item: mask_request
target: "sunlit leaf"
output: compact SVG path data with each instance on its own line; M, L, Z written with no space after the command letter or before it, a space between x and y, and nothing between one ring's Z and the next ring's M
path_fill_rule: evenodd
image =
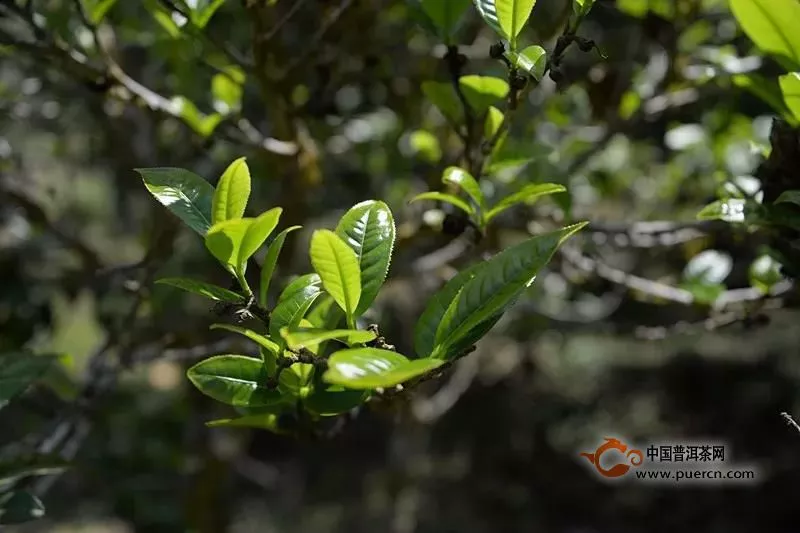
M273 354L279 354L280 348L277 343L267 337L252 330L234 325L218 323L210 326L211 330L218 329L225 330L237 333L246 337L255 342L260 346L264 348L269 352Z
M276 340L280 339L279 344L286 344L280 334L281 328L286 327L291 329L297 327L300 321L311 306L321 293L321 278L316 274L308 274L298 278L288 285L279 298L278 303L271 314L270 323L270 337Z
M254 255L272 233L277 226L283 210L278 207L269 210L263 213L258 217L254 219L246 231L239 250L238 263L239 269L244 272L248 259Z
M389 207L381 201L368 200L357 204L342 216L336 229L336 233L355 253L359 264L361 285L361 292L355 312L356 316L363 314L375 300L388 274L395 238L395 223Z
M412 203L421 200L425 200L442 201L450 204L460 209L470 215L476 214L474 208L464 201L456 196L450 194L433 191L417 195L409 202Z
M794 72L784 75L779 78L779 82L783 101L790 111L794 119L795 123L800 122L800 72ZM800 23L798 23L798 31L800 31Z
M225 0L204 0L206 1L199 2L201 7L197 8L192 11L192 21L194 25L201 29L205 28L211 18L217 10L221 7Z
M504 120L504 115L502 111L494 106L490 106L485 120L484 129L484 136L486 140L493 139L503 124Z
M415 130L409 137L409 144L413 154L422 159L431 163L436 163L442 158L442 150L438 138L430 132L423 130Z
M265 429L279 434L286 433L281 428L279 423L280 415L276 413L264 413L258 414L248 415L236 418L224 419L220 419L206 422L206 426L214 428L219 427L248 428Z
M542 79L547 61L546 51L541 46L533 45L526 48L519 52L508 51L506 55L513 65L531 75L538 81Z
M516 40L530 16L536 0L473 0L478 12L487 23L503 37L509 41L512 49L516 49Z
M251 175L246 160L242 157L232 162L223 173L216 187L212 204L212 224L229 220L242 218L251 192Z
M310 247L310 256L313 267L320 277L326 292L332 296L349 318L353 319L361 294L361 275L358 257L351 247L347 244L335 233L329 230L317 230L312 235Z
M204 237L211 226L212 199L214 195L214 187L201 177L187 170L176 168L135 169L142 177L146 187L153 196L192 229Z
M250 218L228 220L214 224L208 231L206 235L205 242L206 247L211 253L227 270L233 274L238 274L240 262L239 260L242 247L242 242L254 219Z
M286 341L289 348L294 349L311 345L315 345L327 340L335 339L343 342L348 345L367 342L375 339L375 335L372 331L343 329L335 330L327 330L319 328L305 328L297 329L281 328L281 334Z
M237 67L230 67L213 76L211 86L212 94L216 102L215 107L218 111L226 113L240 109L243 92L243 85L245 78L243 71Z
M354 348L336 352L329 357L328 368L323 377L326 382L357 390L381 388L394 386L431 371L444 364L442 360L425 359L409 360L405 357L393 351L375 348Z
M573 0L573 10L575 14L579 16L583 16L587 15L590 11L595 1L596 0Z
M279 256L284 244L287 235L291 232L301 228L301 226L291 226L280 232L270 244L261 269L259 291L259 302L262 307L268 307L267 297L270 284L275 271Z
M762 51L774 55L779 62L788 70L795 70L800 68L800 3L796 0L730 0L730 9L746 34Z
M208 283L186 278L164 278L155 281L155 283L171 286L217 301L242 304L244 301L244 297L230 290Z
M457 186L465 192L482 210L485 209L485 199L479 184L471 174L465 170L456 166L452 166L445 169L442 179L444 183L452 184Z
M480 113L484 112L493 104L506 98L509 91L508 82L500 78L487 76L467 75L460 78L459 83L464 96L471 107Z
M278 404L281 400L281 394L276 390L272 390L266 387L268 377L266 368L261 360L239 355L219 355L204 360L190 368L187 373L188 377L198 390L210 397L223 403L236 406L268 406Z

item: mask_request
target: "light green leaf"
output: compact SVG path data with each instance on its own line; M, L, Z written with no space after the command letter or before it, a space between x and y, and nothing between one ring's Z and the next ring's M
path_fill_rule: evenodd
M313 303L321 295L321 278L316 274L307 274L296 279L286 287L279 298L276 306L271 315L270 322L270 336L276 340L280 339L279 344L286 345L280 334L281 327L295 328Z
M218 259L228 271L235 275L239 274L240 257L242 246L242 242L254 219L250 218L242 218L223 221L215 224L209 229L206 235L205 242L206 247L216 259Z
M450 44L452 35L457 28L459 23L470 4L470 0L420 0L422 9L434 24L443 38L446 44Z
M493 139L503 124L504 120L504 115L502 111L494 106L490 106L484 124L484 136L486 140Z
M744 89L750 92L768 104L779 114L783 117L789 119L794 119L792 113L787 106L781 91L781 87L778 80L773 78L767 78L757 73L736 74L731 78L736 86Z
M481 210L485 210L485 199L479 184L471 174L465 170L455 166L452 166L445 169L443 176L444 183L456 185L460 188L479 206Z
M464 285L475 276L478 269L483 267L485 263L477 263L459 272L454 276L437 292L429 299L424 311L416 323L414 333L414 346L416 354L420 357L427 357L431 355L435 346L436 331L448 308Z
M459 83L465 98L471 107L480 113L484 112L493 104L506 98L509 91L509 84L503 79L489 76L467 75L460 78Z
M181 28L172 18L169 12L163 9L159 5L159 7L147 9L159 25L168 33L171 38L176 39L181 37Z
M12 352L0 354L0 409L12 399L21 393L44 373L56 360L56 355L37 355L26 352Z
M521 190L506 197L501 200L494 206L489 211L486 216L486 221L488 222L502 212L515 205L522 203L531 203L540 196L563 192L567 189L562 185L550 183L544 183L542 184L533 184L525 186Z
M335 233L329 230L316 230L312 236L310 246L310 256L313 267L320 277L325 291L332 296L337 303L347 315L349 320L354 319L361 293L361 275L358 257L352 249Z
M328 359L328 369L322 377L326 382L352 389L362 390L389 387L397 385L431 371L442 365L444 361L429 359L419 359L410 361L404 356L392 351L375 348L355 348L336 352Z
M788 190L781 193L779 197L775 200L774 204L783 203L790 203L795 205L800 206L800 190Z
M259 414L246 415L241 417L228 419L220 419L206 422L206 426L213 428L220 427L231 427L246 428L265 429L281 435L286 432L280 428L279 421L280 414L276 413L263 413Z
M800 121L800 72L793 72L779 77L779 82L783 101L790 111L794 120L794 124ZM800 23L797 23L798 29L800 32Z
M244 301L244 297L230 290L211 284L187 278L164 278L155 281L155 283L171 286L217 301L242 304Z
M199 176L187 170L176 168L135 169L142 177L145 185L149 192L163 205L201 236L205 236L211 224L212 199L214 195L214 189L211 184Z
M12 491L0 495L0 525L6 525L19 524L42 518L45 514L45 508L41 501L34 495L25 491Z
M210 136L222 120L222 116L218 113L207 115L199 110L193 101L184 96L179 95L172 98L171 103L176 108L178 113L187 125L200 135L205 138Z
M68 462L56 455L34 455L32 456L14 457L0 462L0 484L5 484L13 482L25 477L49 475L56 474L62 472L70 466Z
M108 11L113 7L117 0L82 0L86 3L88 17L92 24L98 25L105 17Z
M317 345L324 341L334 339L339 340L350 346L355 344L368 342L375 339L375 335L372 331L343 329L331 330L327 330L319 328L303 328L297 329L281 328L281 334L286 341L289 348L294 349L311 345Z
M530 16L536 0L473 0L478 12L489 25L503 37L509 41L512 50L516 49L516 39Z
M336 233L355 253L359 264L361 285L361 293L355 312L356 316L363 314L375 300L388 274L395 238L395 224L391 211L387 205L380 201L369 200L357 204L342 216L336 228Z
M216 102L215 109L226 114L240 109L243 92L243 85L245 81L245 76L243 71L237 67L229 67L222 72L217 74L213 77L211 86L212 94Z
M212 224L229 220L242 218L251 192L251 179L250 172L244 156L232 162L223 173L218 183L213 197L212 210Z
M438 138L430 132L423 130L415 130L409 137L409 144L413 154L430 163L436 163L442 158L442 150Z
M239 250L238 263L239 270L243 273L245 271L247 262L250 257L254 255L272 233L277 226L282 212L282 208L273 208L263 213L258 217L254 219L247 229L244 236Z
M219 355L207 359L195 365L188 370L187 375L196 388L206 395L218 401L231 405L245 407L255 407L277 405L281 400L281 394L277 390L267 389L266 384L269 377L264 364L261 360L239 355Z
M281 231L269 246L261 271L259 290L259 302L262 307L268 307L267 297L269 286L275 270L279 256L287 236L291 232L301 228L301 226L292 226Z
M201 8L192 10L192 21L194 25L201 29L205 28L211 18L217 10L221 7L225 0L210 0L201 2Z
M510 51L505 54L513 65L531 75L538 81L542 80L547 61L546 51L540 46L534 45L525 48L519 53Z
M276 355L280 352L280 348L276 342L265 336L249 329L229 324L217 323L210 326L211 330L219 329L234 332L242 335L257 343L257 344L265 349L271 354Z
M426 81L421 84L422 91L426 98L438 108L444 116L454 125L460 124L463 119L463 112L461 103L451 83L430 81Z
M541 268L545 266L560 245L568 238L583 227L586 223L580 223L559 230L535 237L502 251L486 262L463 287L449 306L436 332L434 353L432 357L443 356L448 349L467 336L471 330L505 310L510 304L514 302L520 293L532 283Z
M410 202L411 203L421 200L425 200L442 201L453 205L470 215L476 214L474 208L461 199L455 196L450 194L433 191L420 194L414 197Z
M800 3L796 0L730 0L730 7L732 12L748 37L763 51L773 55L786 69L791 71L800 68L800 21Z

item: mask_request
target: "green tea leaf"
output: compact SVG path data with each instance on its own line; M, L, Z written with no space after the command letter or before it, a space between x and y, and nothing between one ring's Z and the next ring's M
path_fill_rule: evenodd
M247 428L264 429L280 434L286 433L280 426L279 420L280 416L280 412L267 412L265 413L251 414L236 418L224 419L220 419L206 422L206 426L211 428L222 427Z
M477 181L470 173L465 170L455 166L451 166L444 170L443 179L444 183L456 185L460 188L479 206L481 210L485 209L485 198Z
M252 220L243 237L239 251L238 260L238 270L243 273L245 271L248 259L258 251L277 226L282 212L282 208L274 208L265 212L258 217Z
M142 177L145 185L149 192L163 205L201 236L205 236L211 225L212 199L215 193L214 189L210 183L190 171L178 168L148 168L150 169L135 169Z
M11 352L0 354L0 409L22 392L45 372L57 360L55 355L37 355L25 352Z
M291 232L301 228L301 226L292 226L281 231L269 246L261 271L259 290L259 303L263 308L268 306L267 298L269 286L275 270L279 256L287 236Z
M388 274L395 238L395 223L389 207L381 201L367 200L356 205L343 215L336 229L336 233L355 253L359 264L361 285L361 293L355 312L356 316L363 314L375 300Z
M756 73L747 73L745 74L737 74L732 77L733 84L750 92L771 106L777 113L786 118L794 118L792 113L787 106L781 91L781 87L778 80L773 78L768 78Z
M211 330L219 329L234 332L242 335L257 343L260 346L264 348L271 354L276 355L280 353L280 348L278 344L269 338L250 329L228 324L217 323L210 326Z
M355 348L336 352L329 357L328 364L328 369L322 377L326 382L352 389L360 390L390 387L397 385L435 369L443 364L442 360L426 359L419 359L410 361L405 357L393 351L375 348Z
M196 388L206 395L220 402L235 406L250 407L269 406L278 404L281 400L281 394L276 390L266 388L268 377L265 365L261 360L239 355L219 355L207 359L195 365L188 370L187 375Z
M442 201L450 204L460 209L470 215L474 215L475 213L474 208L461 199L455 196L450 194L433 191L420 194L414 197L410 202L411 203L421 200L427 200Z
M156 284L161 284L171 286L217 301L241 304L244 303L244 297L230 290L208 283L186 278L164 278L155 281Z
M781 193L774 203L776 204L781 203L790 203L795 205L800 206L800 190L788 190Z
M747 35L761 50L774 56L786 69L791 71L800 68L800 3L796 0L730 0L730 8L742 28Z
M304 406L311 411L319 416L335 416L349 411L362 404L369 396L368 391L348 389L339 385L333 385L324 383L320 383L315 386L313 392L304 400Z
M509 91L509 85L504 79L488 76L468 75L462 76L459 80L459 84L466 100L473 109L480 113L484 112L493 104L506 98Z
M515 301L519 294L532 283L540 269L545 266L561 243L583 227L585 222L567 227L557 231L534 237L499 253L485 263L462 288L456 297L450 304L436 331L435 348L432 357L443 356L449 348L464 338L478 325L505 311L509 305Z
M0 484L5 484L13 482L25 477L49 475L60 473L69 468L70 464L59 456L55 455L34 455L32 456L14 457L0 462Z
M461 103L452 84L445 82L424 81L421 85L422 91L426 98L438 108L441 112L452 124L457 125L463 120L463 112Z
M505 210L515 205L522 203L530 203L539 197L556 193L565 192L566 188L562 185L550 183L545 183L541 184L533 184L525 186L519 191L504 198L489 210L486 217L487 222Z
M512 50L516 49L516 39L530 16L536 0L473 0L479 13L489 26L510 42Z
M484 129L484 136L486 140L493 139L503 124L504 120L504 115L502 111L494 106L490 106L485 120Z
M243 85L246 79L243 71L237 67L227 67L224 71L217 74L212 78L211 88L212 94L215 100L215 109L221 112L229 113L240 110L243 93Z
M538 81L542 80L547 61L546 51L542 47L537 45L533 45L525 48L519 53L510 51L505 54L513 65L531 75Z
M470 4L470 0L421 0L421 6L424 12L434 24L443 38L446 44L450 44L451 38L459 23Z
M28 492L22 491L13 491L0 495L0 525L6 525L19 524L42 518L45 514L45 508L41 501L34 495Z
M790 111L795 123L800 122L800 72L793 72L788 74L784 75L779 78L779 82L783 101ZM800 23L798 23L798 31L800 31Z
M485 263L477 263L459 272L454 276L436 293L430 298L424 311L416 323L414 333L414 346L416 354L420 357L427 357L431 355L435 346L436 331L448 308L464 285L475 275L478 269L483 267Z
M230 272L235 275L240 274L240 257L242 246L242 242L254 219L250 218L236 219L228 220L214 224L208 231L205 238L205 246L218 261Z
M358 258L351 248L335 233L329 230L317 230L312 235L310 247L310 254L312 265L321 278L323 286L347 315L349 320L354 319L361 293L361 276Z
M276 340L280 339L279 344L285 347L285 342L280 334L281 328L286 327L291 329L297 327L300 321L311 306L321 293L321 278L316 274L308 274L300 277L288 285L279 298L278 303L272 313L270 320L270 337Z
M223 173L218 183L213 197L212 208L212 224L229 220L242 219L251 191L251 179L250 172L244 156L232 162Z
M198 9L194 9L192 12L192 21L194 25L201 29L205 28L211 18L217 10L221 7L225 0L212 0L201 3L205 5Z
M430 132L423 130L415 130L409 137L409 145L414 155L430 163L437 163L442 157L442 150L438 138Z
M324 341L334 339L339 340L349 345L368 342L376 338L375 334L371 331L343 329L331 330L327 330L319 328L303 328L297 329L281 328L281 334L286 341L289 348L294 349L311 345L317 345Z

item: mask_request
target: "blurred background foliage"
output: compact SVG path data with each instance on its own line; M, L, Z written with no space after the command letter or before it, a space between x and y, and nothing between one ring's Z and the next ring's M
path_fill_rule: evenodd
M598 0L577 33L596 42L608 59L573 48L564 56L558 83L545 77L514 115L503 166L480 178L490 199L539 181L564 184L569 192L506 211L484 237L496 250L565 220L590 220L589 227L555 258L522 300L453 372L417 392L400 412L359 411L331 438L309 443L258 431L205 428L204 421L231 414L190 388L183 371L200 357L216 353L253 353L253 346L207 326L218 319L207 302L151 281L184 274L224 285L227 277L199 241L150 198L133 168L164 166L188 168L214 183L231 160L246 155L253 174L253 210L284 207L284 223L304 226L290 237L278 270L283 280L308 271L307 244L311 229L333 226L345 209L367 198L383 199L395 212L399 236L389 279L369 317L402 352L410 353L413 325L431 293L460 266L467 240L452 213L429 202L407 203L416 193L440 189L442 170L461 158L460 139L420 89L424 81L448 81L444 44L424 30L413 2L390 0L0 0L0 351L58 355L40 381L0 412L4 461L32 453L57 454L71 463L61 475L21 479L20 486L42 497L46 517L8 530L75 532L452 532L492 531L615 532L694 530L736 532L796 530L798 515L792 499L800 476L800 438L778 414L800 410L800 326L792 284L767 252L771 237L751 227L695 218L702 207L719 198L758 198L759 168L769 150L773 109L739 75L776 78L786 69L757 50L737 24L725 0ZM725 439L737 461L757 463L766 474L757 487L688 489L604 485L577 456L610 434L644 440ZM504 66L488 55L496 37L471 8L455 39L468 60L463 73L505 77ZM539 0L522 39L551 51L572 10L571 0Z

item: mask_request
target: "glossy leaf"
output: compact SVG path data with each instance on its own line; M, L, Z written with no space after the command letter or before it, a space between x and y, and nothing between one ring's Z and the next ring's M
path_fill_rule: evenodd
M247 262L250 257L254 255L272 233L277 226L282 212L282 208L274 208L265 212L258 217L252 220L245 233L239 250L238 263L238 267L241 272L245 271Z
M259 303L263 308L268 306L267 298L269 286L273 277L280 253L284 244L287 235L291 232L301 228L301 226L292 226L280 232L270 244L261 269L259 291Z
M414 333L414 346L416 354L420 357L427 357L431 355L435 346L436 331L448 308L458 294L460 290L475 274L486 263L477 263L459 272L449 280L440 290L430 297L424 311L416 323Z
M22 392L45 372L55 361L56 357L52 355L37 355L25 352L0 353L0 409Z
M187 278L164 278L156 281L155 283L174 287L217 301L240 304L244 302L244 297L230 290L211 284Z
M22 491L14 491L0 495L0 525L6 525L19 524L42 518L45 514L45 508L41 501L34 495L28 492Z
M216 187L212 204L212 224L228 220L241 219L244 214L251 190L251 175L246 160L242 157L232 162L223 173Z
M349 345L368 342L376 338L374 332L363 330L351 330L347 329L327 330L319 328L307 328L297 329L281 328L281 334L286 341L289 348L294 349L311 345L317 345L324 341L334 339L339 340Z
M304 400L304 406L311 411L319 416L335 416L349 411L364 403L369 396L368 391L348 389L339 385L320 383L315 386L313 392Z
M773 55L788 70L794 70L800 67L800 21L800 3L796 0L730 0L730 8L742 28L749 38L763 51Z
M354 348L336 352L329 357L328 368L323 377L326 382L353 389L361 390L390 387L397 385L435 369L443 364L442 360L425 359L409 360L405 357L393 351L375 348Z
M190 368L187 373L189 379L201 392L216 400L230 405L248 407L268 406L278 404L281 400L281 394L276 390L266 388L268 377L265 365L261 360L239 355L219 355L204 360Z
M71 465L62 458L55 455L36 455L24 457L14 457L0 462L0 484L5 484L16 481L24 477L50 475L60 473Z
M503 79L489 76L467 75L460 78L459 83L464 96L471 107L480 113L485 112L491 105L496 103L505 99L509 91L509 84Z
M534 237L499 253L485 263L462 288L450 304L436 331L434 357L444 355L450 347L467 336L472 329L502 312L514 301L523 290L531 284L541 268L545 266L562 242L582 228L585 222L567 227L557 231Z
M433 191L417 195L409 202L412 203L421 200L425 200L442 201L450 204L460 209L470 215L476 214L474 208L464 201L456 196L450 194Z
M439 31L439 34L444 38L446 45L451 42L451 37L470 4L470 0L420 0L422 9L434 24Z
M280 348L278 344L267 337L252 330L238 326L219 323L210 325L211 330L219 329L234 332L244 336L255 342L260 346L264 348L269 352L273 354L277 354L280 352Z
M176 168L135 169L142 177L147 190L163 205L201 236L205 236L211 225L212 199L214 195L214 187L204 179L187 170Z
M329 230L317 230L312 235L310 247L310 256L313 267L320 277L326 292L332 296L349 318L353 319L361 294L361 277L359 261L354 251L335 233Z
M307 274L293 281L284 291L279 298L278 303L272 313L270 321L270 336L276 340L280 339L279 344L285 343L280 335L281 328L285 327L292 328L296 327L314 302L321 295L321 280L317 274Z
M779 82L783 100L790 112L796 124L800 119L800 72L793 72L788 74L784 75L779 78ZM800 23L798 23L798 30L800 33Z
M395 238L395 223L389 208L384 202L369 200L356 205L343 215L336 229L336 234L355 252L359 265L361 285L361 293L355 313L357 317L365 312L376 298L388 274Z
M518 53L509 51L507 56L514 66L526 72L532 76L538 81L542 80L547 61L546 51L542 47L537 45L527 47Z
M426 81L421 84L422 91L426 98L438 108L444 116L454 124L459 124L463 118L463 112L461 103L451 83L443 82Z
M510 42L512 50L516 48L516 39L530 16L536 0L473 0L478 12L486 22L502 36Z
M544 183L542 184L533 184L525 186L521 190L506 197L501 200L494 206L489 211L486 215L487 222L502 212L517 204L524 203L529 203L541 196L563 192L567 189L562 185L550 183Z
M240 273L240 255L244 238L254 219L250 218L242 218L223 221L214 225L209 229L205 239L205 246L218 261L230 272L235 275Z
M485 199L477 180L467 171L458 167L452 166L445 169L443 176L443 182L457 186L465 192L482 210L485 209Z

